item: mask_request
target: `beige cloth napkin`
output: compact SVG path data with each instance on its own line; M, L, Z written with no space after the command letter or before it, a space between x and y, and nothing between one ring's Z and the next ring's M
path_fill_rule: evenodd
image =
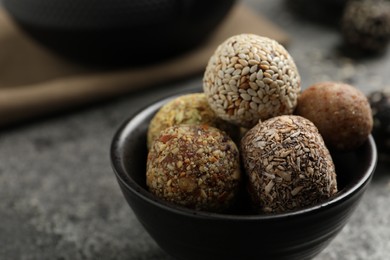
M52 114L59 111L128 93L141 88L197 74L203 72L209 58L220 43L230 36L241 33L253 33L273 38L286 46L289 36L280 28L239 2L231 11L208 41L201 46L179 57L150 66L139 68L132 68L113 71L99 71L72 63L57 56L30 38L16 26L5 10L0 10L0 126L6 126L13 123L43 115Z

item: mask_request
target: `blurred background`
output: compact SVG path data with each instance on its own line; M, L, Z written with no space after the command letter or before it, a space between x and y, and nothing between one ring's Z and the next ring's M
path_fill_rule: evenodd
M387 47L390 24L388 1L296 0L263 0L207 1L150 1L150 6L133 1L88 1L0 0L3 6L0 13L0 155L0 259L93 259L172 260L150 238L127 205L120 192L109 162L109 150L112 137L121 123L142 107L169 95L192 90L201 90L203 70L208 58L219 43L231 34L252 32L276 38L286 47L297 64L302 80L302 90L319 81L342 81L353 85L363 91L367 96L376 91L383 93L389 86L390 55ZM381 159L370 188L350 221L340 234L316 259L386 259L390 250L390 180L387 161ZM160 7L149 12L147 8ZM129 9L119 6L124 3ZM373 5L382 7L373 10ZM133 11L129 17L127 10Z

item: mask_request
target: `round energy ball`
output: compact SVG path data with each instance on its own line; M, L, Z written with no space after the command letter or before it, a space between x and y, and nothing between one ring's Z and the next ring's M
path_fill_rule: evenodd
M225 131L234 139L238 138L240 130L237 127L219 118L210 107L204 93L192 93L179 96L162 106L152 119L148 127L147 140L147 147L149 148L153 140L159 135L161 131L170 126L182 124L206 124L220 129Z
M314 123L318 129L328 147L342 151L348 151L353 150L360 146L368 137L372 130L373 124L372 112L367 97L358 89L348 84L336 82L319 82L304 90L298 100L298 105L296 110L296 114L305 117Z
M344 39L348 46L353 47L357 49L374 52L381 52L386 49L390 39L390 4L388 1L380 0L349 0L346 6L341 21L341 29Z
M337 183L335 169L331 156L322 138L314 124L303 117L291 115L283 115L260 122L246 133L241 142L241 152L245 171L249 178L248 188L254 207L265 213L279 213L299 209L320 203L332 197L337 191Z
M230 37L219 46L210 58L203 77L203 89L210 106L215 112L219 116L225 120L243 127L249 128L255 125L259 119L264 120L271 117L284 114L291 114L295 109L300 91L300 77L296 66L292 58L283 46L274 40L256 35L252 34L242 34Z
M218 212L224 211L230 207L234 201L239 190L241 175L238 148L226 133L216 128L205 125L177 125L164 129L154 141L148 153L146 179L147 186L152 193L166 201L193 209L198 210Z

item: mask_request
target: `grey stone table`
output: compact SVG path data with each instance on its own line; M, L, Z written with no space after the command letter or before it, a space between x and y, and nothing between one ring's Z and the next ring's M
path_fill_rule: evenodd
M161 250L144 230L123 198L111 169L109 158L109 148L112 136L120 124L140 107L160 98L185 89L201 88L201 76L192 78L136 92L115 100L51 118L44 119L0 132L0 259L92 259L173 260ZM292 38L289 49L301 72L303 88L315 82L325 80L336 80L349 82L367 93L371 91L385 87L390 78L390 53L368 59L355 59L342 54L339 50L341 40L339 32L333 27L326 27L298 19L284 6L284 1L249 1L245 1L256 10L268 16L290 34ZM370 186L361 203L344 229L316 259L319 260L390 259L390 175L388 166L380 163Z

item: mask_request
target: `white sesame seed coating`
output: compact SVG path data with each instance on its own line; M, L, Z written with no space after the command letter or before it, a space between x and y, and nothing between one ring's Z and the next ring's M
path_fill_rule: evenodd
M218 116L232 123L245 127L251 127L257 123L259 119L264 120L274 116L286 114L292 114L297 104L297 99L300 93L300 77L296 66L292 58L282 45L271 39L251 34L242 34L231 37L221 44L210 58L203 77L203 88L211 108L215 111ZM250 102L255 102L257 106L250 105ZM229 78L229 81L224 81L225 78ZM219 102L222 98L225 102Z

